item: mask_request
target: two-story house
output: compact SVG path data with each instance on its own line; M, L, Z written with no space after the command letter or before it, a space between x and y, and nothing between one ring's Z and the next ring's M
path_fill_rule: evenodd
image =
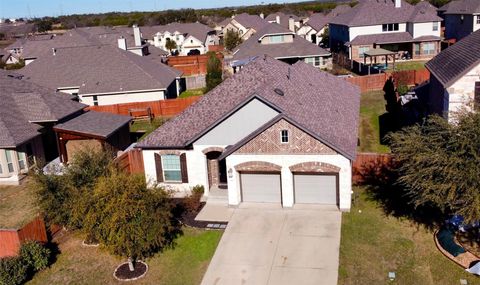
M257 15L252 15L245 13L232 16L232 18L228 18L223 21L219 23L217 28L221 37L224 37L228 31L234 31L238 33L241 37L243 41L248 39L259 30L269 23L266 20Z
M310 16L296 31L297 35L298 35L315 44L319 44L322 40L324 33L328 31L328 23L335 17L351 9L350 5L338 5L327 14L321 13L315 13Z
M246 41L237 47L234 51L232 65L234 67L241 66L247 63L255 57L267 55L285 62L292 64L298 61L303 61L318 68L325 69L331 67L331 53L297 35L288 29L275 23L269 23Z
M350 59L363 61L364 53L375 48L381 48L395 52L408 58L417 59L430 59L440 52L441 30L440 24L442 20L437 14L437 9L426 1L421 1L416 5L412 5L402 0L360 0L358 4L348 11L332 19L329 24L330 48L336 52L345 52Z
M302 25L305 20L305 19L299 17L293 14L285 14L281 12L276 12L278 13L269 14L265 19L267 22L272 23L276 23L294 32Z
M444 19L445 29L445 39L451 39L460 40L475 31L480 30L480 1L476 0L455 0L443 6L439 9L442 13Z
M155 46L164 50L168 50L167 45L167 41L175 41L176 47L173 51L178 51L178 55L205 54L208 50L208 46L212 45L216 45L219 43L215 31L207 26L197 22L198 23L171 23L166 25L158 26L142 27L143 32L142 35L150 40L148 41Z

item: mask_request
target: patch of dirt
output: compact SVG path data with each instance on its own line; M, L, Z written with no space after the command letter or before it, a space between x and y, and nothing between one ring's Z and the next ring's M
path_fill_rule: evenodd
M115 271L114 275L117 279L124 280L130 280L139 278L146 274L148 268L146 264L142 262L136 262L134 265L134 271L130 271L128 263L125 263L119 266Z

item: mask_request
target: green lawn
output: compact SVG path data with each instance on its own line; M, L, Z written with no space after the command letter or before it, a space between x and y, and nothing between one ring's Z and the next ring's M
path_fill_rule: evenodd
M165 118L157 117L158 118L154 118L151 122L147 120L141 120L133 122L130 127L130 131L133 132L146 132L141 137L139 140L143 139L145 137L156 129L163 124L166 120Z
M342 217L342 234L340 250L339 285L390 284L403 284L407 285L414 284L428 285L447 284L460 284L460 279L467 279L469 284L480 284L480 279L467 273L460 267L442 255L436 248L433 238L433 233L422 226L414 224L408 220L386 216L379 204L373 200L360 188L355 188L354 191L360 194L352 208L350 213L344 213ZM397 276L396 280L392 282L388 281L387 275L390 270L396 272Z
M384 93L383 91L372 91L361 94L360 119L359 133L360 141L358 151L363 152L371 152L384 153L389 152L388 146L380 144L380 123L379 116L386 112L385 107L386 102L383 97Z
M28 186L29 181L24 181L21 186L0 186L0 228L19 228L32 220L38 213L38 209L35 202L35 195Z
M204 89L202 88L198 88L200 89L192 89L184 91L177 97L180 98L185 98L195 96L200 96L204 94Z
M399 71L406 70L417 70L424 69L425 67L425 63L428 61L406 61L404 62L396 62L395 65L395 70Z
M145 277L130 284L150 284L187 285L200 283L221 237L222 231L210 231L188 228L184 228L184 235L176 239L176 246L145 260L150 268ZM81 240L78 234L69 234L61 238L59 246L61 252L57 257L57 261L49 268L36 274L32 280L26 284L32 285L55 284L127 284L115 280L112 274L117 266L125 260L113 256L98 248L81 247Z

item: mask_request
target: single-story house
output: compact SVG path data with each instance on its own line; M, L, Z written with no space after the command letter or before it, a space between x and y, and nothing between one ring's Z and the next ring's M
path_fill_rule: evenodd
M91 106L96 105L107 105L138 102L148 102L162 100L177 97L181 90L180 79L182 73L178 70L161 63L146 56L140 56L112 45L90 45L62 48L53 48L48 55L44 55L17 72L24 74L24 80L31 81L40 85L77 96L81 102Z
M452 46L444 50L430 61L426 63L426 67L430 72L429 108L432 113L436 113L442 116L450 122L455 122L455 113L462 110L471 111L480 106L480 30L464 38Z
M293 32L275 23L270 23L256 33L246 41L238 46L233 53L233 57L232 66L235 67L243 65L256 56L267 55L285 62L292 64L298 61L304 61L318 68L324 69L331 67L331 53L297 35Z
M342 79L321 71L301 61L290 65L266 55L253 60L240 71L227 79L183 112L154 131L135 146L142 149L146 179L149 183L163 186L178 192L188 193L194 185L205 185L205 196L213 189L228 192L228 205L238 205L243 202L261 202L276 203L286 208L301 203L335 205L346 212L350 209L352 184L352 163L356 155L359 113L360 91L358 87Z

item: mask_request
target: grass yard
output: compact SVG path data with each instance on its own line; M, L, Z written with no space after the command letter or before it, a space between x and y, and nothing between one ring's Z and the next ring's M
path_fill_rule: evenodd
M204 94L204 88L201 88L197 89L192 89L184 91L177 97L179 98L185 98L195 96L200 96Z
M184 228L184 235L176 239L176 246L145 260L149 267L147 275L143 278L131 284L157 284L180 285L199 284L215 251L222 234L220 231L209 231L190 228ZM118 265L126 260L115 257L98 248L81 247L81 237L77 234L68 234L60 239L59 248L61 252L57 257L56 262L44 271L37 273L31 281L26 284L32 285L55 284L127 284L114 279L113 272Z
M130 132L146 132L138 139L140 140L142 139L159 127L165 123L167 119L156 117L158 118L154 118L151 122L147 120L141 120L133 122L130 127Z
M407 285L416 284L428 285L449 284L460 284L460 279L467 279L469 284L480 284L480 278L467 273L463 269L446 258L437 250L433 238L433 233L422 226L416 225L406 219L401 219L390 216L386 216L379 203L369 198L369 195L360 188L354 188L355 192L360 193L352 208L350 213L344 213L342 217L342 234L340 250L339 285L390 284L403 284ZM395 271L397 276L396 281L390 282L387 277L389 271Z
M395 70L399 71L406 70L417 70L424 69L425 67L425 63L428 61L406 61L404 62L396 62L395 65Z
M38 213L38 209L35 203L35 194L28 188L29 181L25 181L21 186L0 186L0 228L19 228L33 219Z
M360 144L358 148L359 152L369 152L386 153L390 151L388 146L380 144L380 116L386 112L385 107L386 102L383 97L384 91L373 91L364 93L361 96L360 119L359 134L360 140Z

